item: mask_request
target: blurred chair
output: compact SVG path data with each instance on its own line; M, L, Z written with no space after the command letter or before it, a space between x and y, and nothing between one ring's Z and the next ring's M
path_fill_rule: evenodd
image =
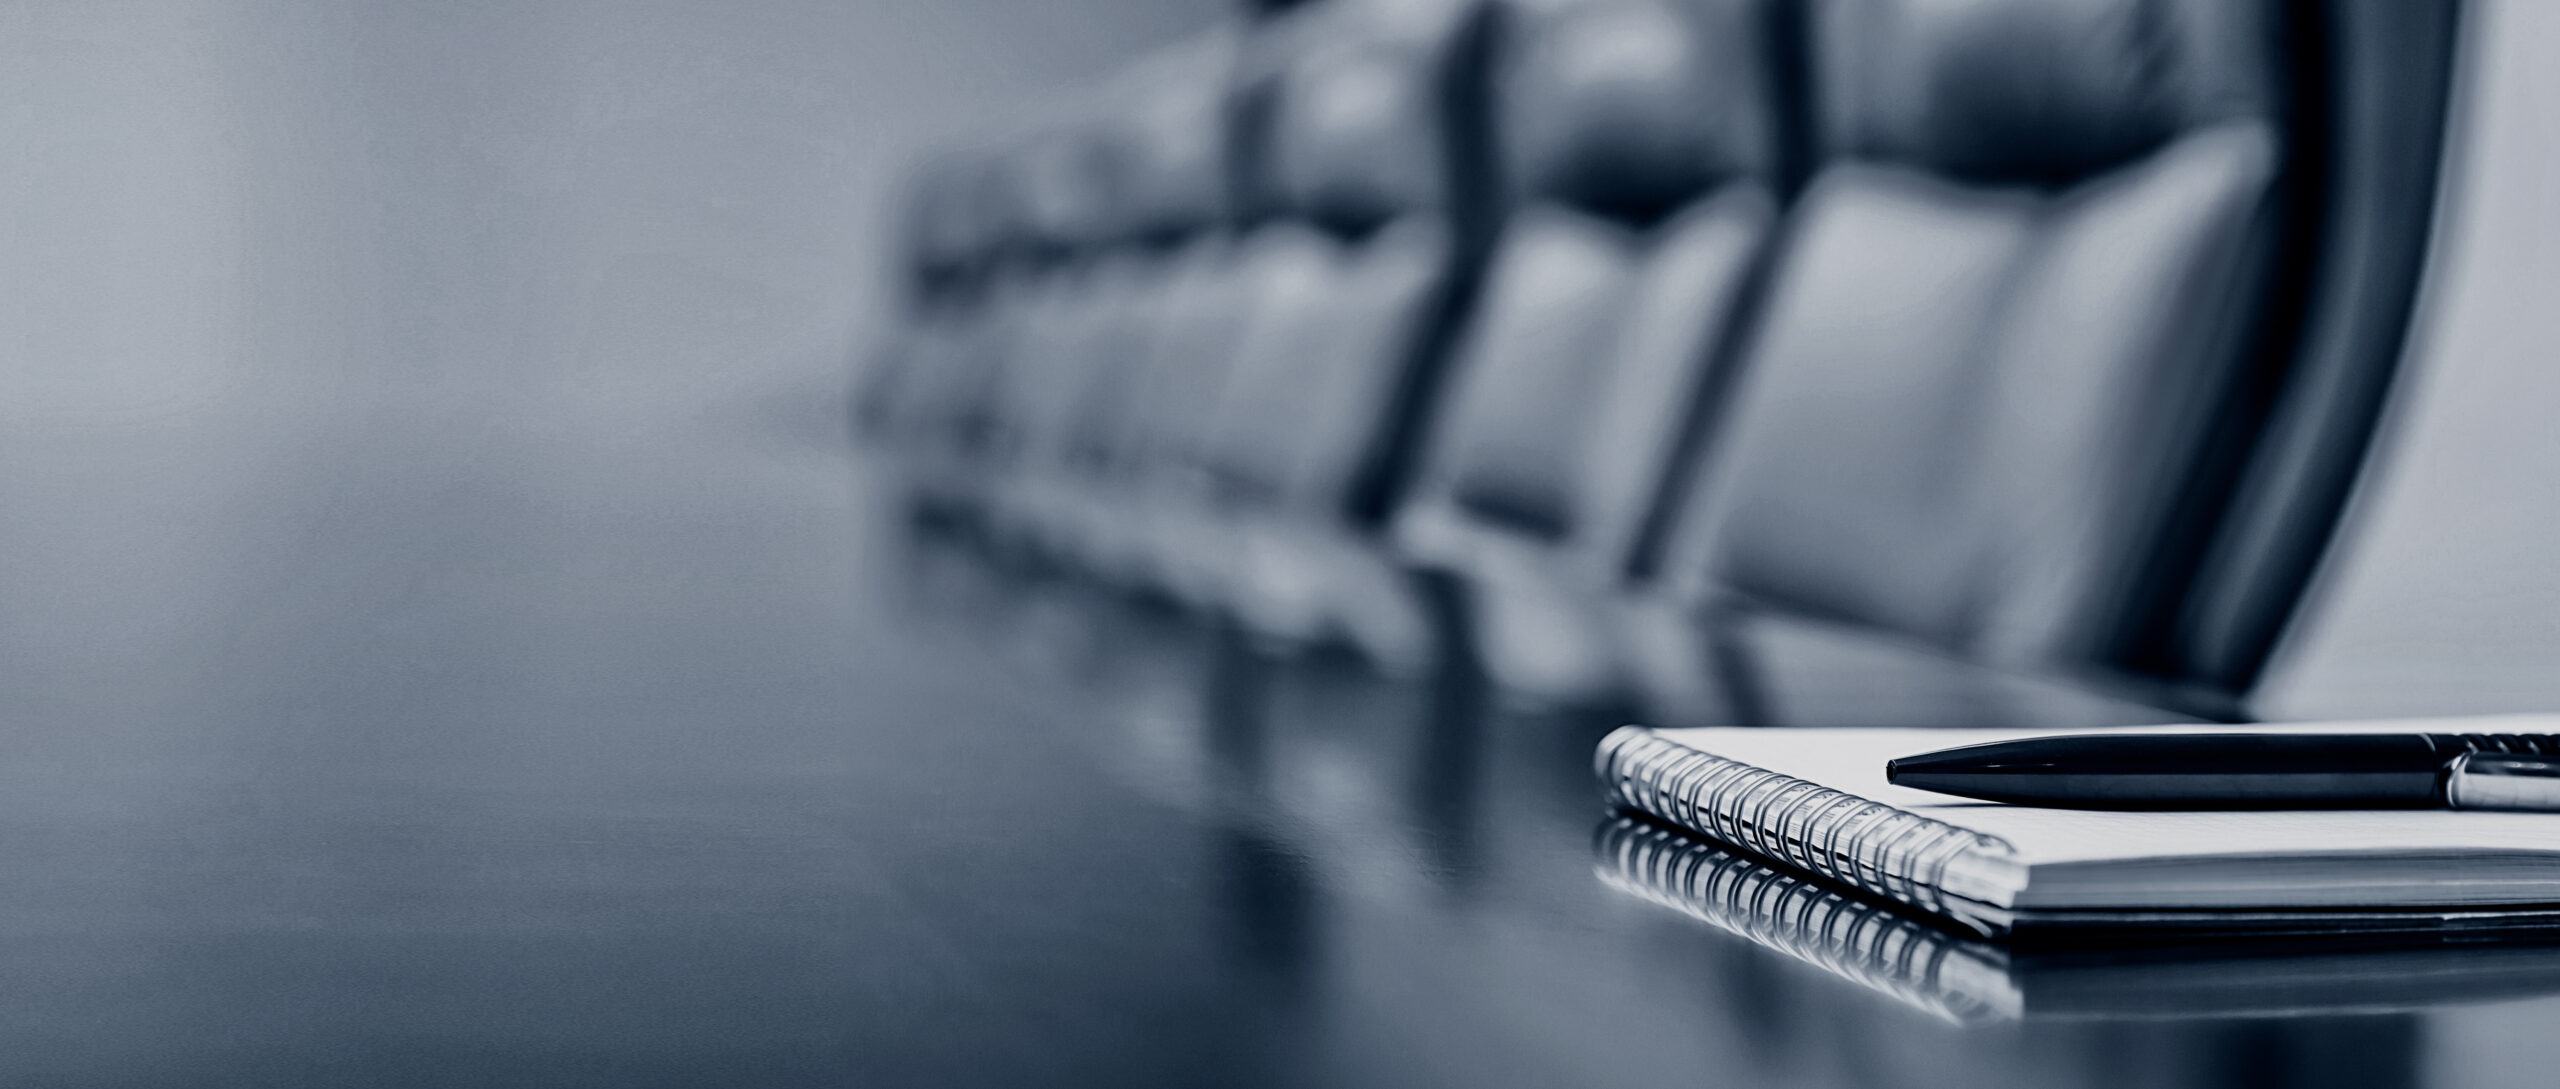
M1000 380L1019 326L1017 299L1027 264L1019 179L1008 156L998 149L976 147L944 153L918 174L910 198L909 255L904 277L910 289L886 336L873 347L856 387L856 426L904 476L911 513L947 528L976 527L985 466L997 442Z
M1188 416L1213 395L1242 321L1242 302L1231 289L1235 250L1229 118L1237 36L1224 29L1163 51L1114 81L1101 134L1117 149L1117 217L1108 245L1107 320L1101 353L1068 412L1063 457L1016 491L1014 505L1044 552L1089 570L1108 569L1129 550L1122 530L1133 493L1141 491Z
M1606 703L1626 690L1602 604L1648 570L1662 500L1731 371L1731 343L1762 266L1777 215L1780 129L1771 63L1772 10L1757 0L1550 0L1520 6L1496 66L1502 160L1515 196L1478 314L1462 344L1450 398L1418 486L1396 520L1396 541L1417 561L1464 575L1476 656L1504 691L1547 703Z
M1822 0L1811 7L1811 62L1823 159L1791 217L1787 251L1739 379L1731 425L1702 478L1691 575L1748 606L1847 622L1957 656L2039 670L2094 674L2119 665L2128 638L2177 586L2177 557L2206 522L2243 437L2232 414L2285 343L2283 298L2300 188L2273 5L2222 0L1981 0ZM1700 661L1681 653L1653 672L1657 692L1693 686Z
M1371 567L1351 561L1407 483L1452 337L1476 287L1489 224L1482 82L1489 9L1473 0L1336 0L1285 17L1244 71L1240 200L1255 224L1236 244L1235 271L1247 311L1220 389L1191 438L1181 497L1153 524L1149 576L1195 604L1221 609L1270 642L1289 645L1349 638L1388 660L1410 663L1430 654L1425 618L1391 610L1347 620L1369 631L1328 630L1323 596L1343 588L1362 598L1399 598L1399 587L1362 582Z
M947 359L960 350L978 313L982 290L997 260L993 216L989 214L991 164L983 157L950 151L928 159L910 178L902 204L903 243L892 273L900 288L891 313L883 316L887 331L870 349L857 376L853 409L859 435L891 447L916 438L915 431L927 426L934 386Z
M2251 690L2302 605L2368 456L2400 368L2435 226L2466 3L2407 4L2389 0L2323 0L2294 9L2290 49L2306 50L2289 69L2299 117L2292 162L2308 199L2294 201L2295 229L2308 243L2291 248L2279 306L2287 313L2280 373L2265 375L2234 416L2247 440L2244 456L2215 485L2215 518L2200 520L2172 594L2114 655L2123 668L2188 688L2243 696Z
M940 485L973 511L997 544L1013 551L1020 543L1019 522L996 516L1016 480L1050 474L1066 459L1076 406L1113 352L1124 325L1126 262L1114 250L1123 194L1120 149L1106 138L1101 102L1090 94L1063 104L1003 150L1000 160L1008 211L999 248L1008 257L983 290L972 328L973 350L947 378L966 441L958 469L941 475Z
M1275 5L1149 61L998 149L939 157L918 175L899 274L908 298L858 390L862 427L966 508L994 511L992 540L1229 615L1269 647L1347 641L1389 668L1418 668L1439 650L1418 585L1466 587L1479 660L1502 686L1545 702L1607 703L1634 688L1655 719L1749 718L1751 649L1777 630L2085 682L2200 714L2236 713L2329 541L2392 381L2427 245L2454 55L2455 6L2360 0L1327 0Z

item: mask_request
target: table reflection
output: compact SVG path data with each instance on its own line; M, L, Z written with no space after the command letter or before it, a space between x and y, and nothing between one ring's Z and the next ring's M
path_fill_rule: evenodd
M1969 938L1640 820L1621 816L1604 820L1594 835L1597 874L1611 886L1959 1024L2004 1020L2238 1017L2296 1017L2348 1013L2397 1013L2438 1005L2560 995L2560 944L2446 937L2399 945L2364 940L2198 941L2019 949Z

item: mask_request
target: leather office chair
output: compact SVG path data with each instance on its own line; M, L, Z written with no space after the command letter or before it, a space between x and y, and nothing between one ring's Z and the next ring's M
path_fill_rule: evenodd
M1784 257L1741 372L1729 428L1701 479L1692 574L1755 606L1860 625L1963 657L2042 670L2086 672L2119 666L2128 637L2175 587L2176 556L2205 521L2236 437L2231 413L2284 347L2284 276L2303 240L2289 215L2303 197L2272 5L2206 0L1984 0L1823 0L1810 8L1811 64L1823 159L1791 216Z
M893 311L885 317L887 330L862 357L856 380L853 413L858 435L878 442L894 442L891 432L904 422L901 401L921 370L933 366L933 357L942 350L976 272L990 256L972 230L978 226L967 205L971 162L946 152L927 160L909 179L899 206L902 241L891 273L898 281Z
M1144 578L1152 503L1198 447L1204 408L1218 396L1254 299L1259 269L1237 242L1234 107L1241 34L1225 28L1157 56L1120 80L1113 96L1121 105L1111 130L1126 150L1121 245L1132 253L1127 335L1080 405L1070 451L1073 475L1053 489L1039 516L1049 549L1078 568L1121 584Z
M910 459L946 468L973 455L988 439L989 382L1010 320L1004 298L1011 288L1013 256L1019 248L1015 188L1003 156L974 148L941 154L919 171L907 199L906 258L898 272L906 289L887 333L868 355L857 389L857 422L866 435Z
M1181 383L1217 353L1213 344L1185 345L1177 356L1168 342L1184 340L1202 315L1185 292L1195 286L1190 279L1218 266L1228 254L1230 191L1226 137L1227 104L1234 63L1233 35L1221 32L1159 55L1121 80L1111 96L1119 105L1110 135L1123 149L1121 217L1116 244L1139 255L1141 282L1132 288L1139 324L1106 380L1094 387L1079 419L1075 453L1090 471L1110 476L1127 470L1146 440L1150 394L1159 382Z
M2294 10L2293 48L2317 51L2289 69L2299 129L2293 160L2312 199L2296 203L2297 230L2308 237L2280 282L2296 301L2282 343L2282 374L2268 376L2236 415L2249 441L2232 472L2217 481L2218 517L2203 521L2172 594L2114 655L2121 667L2192 690L2241 697L2251 690L2295 617L2343 517L2400 368L2434 229L2465 4L2403 4L2392 0L2326 0Z
M1493 260L1490 281L1454 368L1453 391L1419 485L1397 519L1396 539L1414 558L1465 575L1478 661L1503 691L1545 702L1604 703L1625 692L1603 603L1647 571L1663 498L1731 371L1732 342L1776 225L1781 129L1771 50L1780 14L1756 0L1555 0L1520 5L1496 64L1497 130L1515 202Z
M1246 188L1241 179L1246 141L1260 136L1241 88L1265 88L1295 45L1341 28L1339 17L1302 16L1219 30L1165 52L1118 81L1111 136L1124 146L1123 229L1115 244L1142 253L1143 283L1131 282L1134 342L1109 362L1072 412L1075 470L1016 496L1016 507L1053 557L1127 587L1147 588L1173 581L1186 556L1165 544L1200 519L1202 453L1216 422L1210 410L1223 390L1251 316L1279 294L1272 287L1283 263L1271 248L1244 244L1239 235ZM1356 4L1326 10L1356 12Z
M910 326L906 359L893 383L893 416L910 497L945 522L963 525L1011 544L1011 528L996 506L1005 479L1021 467L1053 456L1062 443L1064 409L1086 373L1093 338L1099 244L1112 221L1113 157L1097 145L1088 102L1072 102L1020 137L963 160L973 168L952 181L974 207L977 267L966 293Z
M1488 227L1482 75L1490 9L1471 0L1346 0L1301 11L1266 85L1246 89L1265 108L1248 112L1241 202L1260 221L1237 245L1253 297L1235 357L1195 453L1208 516L1168 524L1158 547L1158 572L1179 594L1230 610L1249 630L1281 644L1349 637L1385 660L1413 663L1430 653L1424 619L1396 609L1345 618L1324 608L1327 595L1377 602L1401 596L1394 586L1366 582L1355 556L1408 480L1453 334L1474 291Z
M1011 327L994 373L992 465L1009 474L1062 459L1077 398L1107 350L1117 298L1111 289L1121 272L1108 249L1116 230L1121 177L1117 149L1106 139L1091 104L1081 102L1017 147L1010 159L1021 208L1014 243L1017 266L994 297Z

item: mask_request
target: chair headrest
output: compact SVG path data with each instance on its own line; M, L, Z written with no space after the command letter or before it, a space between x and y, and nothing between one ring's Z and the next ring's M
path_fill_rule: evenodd
M1017 194L1022 241L1034 254L1046 257L1069 255L1110 240L1124 217L1126 154L1091 118L1078 118L1070 123L1037 132L1008 156L1009 187Z
M1260 116L1250 119L1263 146L1248 150L1260 176L1245 179L1262 211L1290 212L1338 232L1360 233L1405 212L1450 205L1452 97L1450 79L1485 10L1482 0L1330 0L1293 14L1275 34L1276 50L1248 61L1245 77L1258 85Z
M1995 183L2066 184L2148 153L2178 131L2245 110L2263 110L2272 58L2250 45L2266 17L2262 5L2242 0L1827 0L1817 9L1814 65L1826 143L1833 152L1902 160L1968 179Z
M1395 41L1338 42L1312 51L1280 76L1272 109L1270 162L1280 199L1301 215L1339 229L1360 231L1404 212L1443 204L1443 161L1431 64L1421 51Z
M1111 138L1119 147L1122 231L1140 239L1177 237L1208 228L1230 215L1231 198L1227 141L1229 96L1235 60L1234 36L1221 33L1186 43L1148 59L1115 86Z
M1757 0L1549 0L1523 6L1509 34L1494 82L1506 170L1517 198L1552 200L1623 218L1649 221L1686 202L1723 179L1770 170L1774 127L1765 55L1764 5Z
M953 150L931 156L910 176L901 206L908 259L913 268L930 277L973 265L988 253L992 225L982 191L989 164L982 158Z

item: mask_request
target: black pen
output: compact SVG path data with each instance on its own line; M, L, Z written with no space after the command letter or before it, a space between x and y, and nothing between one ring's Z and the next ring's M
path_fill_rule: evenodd
M2120 809L2458 808L2560 811L2560 734L2317 734L2263 732L2259 733L2132 733L2049 736L1951 748L1887 761L1886 778L1896 785L1993 801L2049 807Z

